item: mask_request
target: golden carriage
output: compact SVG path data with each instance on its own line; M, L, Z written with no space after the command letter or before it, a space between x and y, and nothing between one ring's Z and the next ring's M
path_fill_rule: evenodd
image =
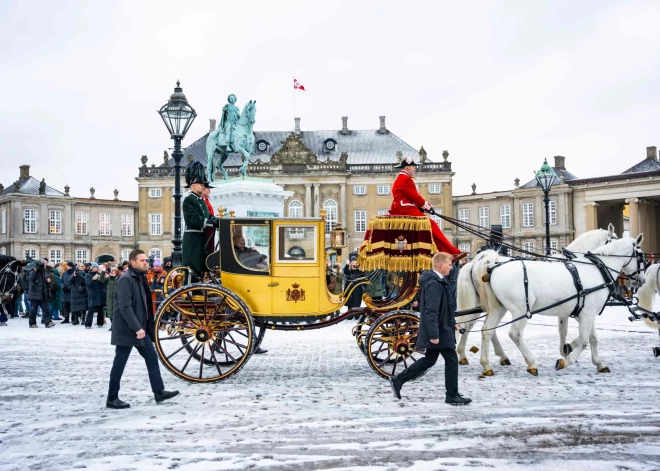
M345 232L338 226L331 231L323 215L319 218L250 218L226 217L221 211L218 250L207 258L208 273L199 281L187 267L178 267L169 273L164 286L165 297L156 314L155 346L162 363L178 377L193 382L212 382L225 380L243 367L262 340L266 330L305 330L322 328L342 321L351 316L360 316L352 332L373 370L384 378L408 366L417 355L414 351L419 322L418 313L408 309L417 291L418 274L421 270L430 268L431 258L435 252L428 218L378 216L370 220L365 239L360 249L358 262L365 275L346 286L340 295L329 292L326 276L327 265L345 246ZM392 286L378 302L363 294L364 306L340 312L354 289L384 276L391 271ZM332 247L326 248L326 232L331 232ZM248 242L249 249L241 250L242 240Z

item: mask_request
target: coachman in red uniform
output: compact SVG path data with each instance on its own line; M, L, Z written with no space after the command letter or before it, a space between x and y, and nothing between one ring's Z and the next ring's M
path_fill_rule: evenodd
M388 215L395 216L425 216L421 209L428 211L433 207L418 193L413 179L416 169L416 163L409 157L403 158L400 164L394 167L401 170L392 187L393 202ZM438 251L445 252L456 256L462 253L444 235L434 220L430 220L433 238ZM454 257L455 260L463 257Z
M206 253L209 254L215 251L215 227L204 228L204 232L206 239ZM205 179L204 184L204 189L202 192L202 196L211 217L214 217L214 211L209 199L210 193L210 189L214 188Z

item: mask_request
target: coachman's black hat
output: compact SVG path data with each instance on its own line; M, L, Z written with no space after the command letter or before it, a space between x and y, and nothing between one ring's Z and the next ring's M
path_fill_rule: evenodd
M400 163L394 166L393 168L398 169L402 169L408 166L412 166L416 167L417 165L411 157L406 157L402 159Z
M187 166L185 174L186 185L185 188L190 188L192 184L198 183L199 184L204 184L206 180L205 170L202 164L197 161L193 161Z

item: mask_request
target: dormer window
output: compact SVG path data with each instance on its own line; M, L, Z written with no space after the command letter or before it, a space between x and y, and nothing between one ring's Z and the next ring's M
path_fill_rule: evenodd
M331 152L335 150L336 148L337 142L333 139L326 139L324 142L324 146L325 150Z
M263 140L260 140L256 142L256 147L258 152L263 153L267 151L269 146L269 144L267 141Z

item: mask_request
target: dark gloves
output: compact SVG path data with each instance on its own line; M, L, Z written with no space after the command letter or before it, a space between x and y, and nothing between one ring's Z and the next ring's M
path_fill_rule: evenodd
M219 218L215 217L216 216L212 216L208 218L207 222L213 227L219 227Z

